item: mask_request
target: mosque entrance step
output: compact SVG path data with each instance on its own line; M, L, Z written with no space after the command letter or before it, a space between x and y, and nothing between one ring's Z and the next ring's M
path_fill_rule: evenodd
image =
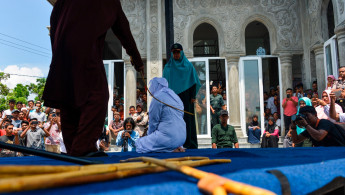
M248 138L246 137L238 137L239 147L242 148L261 148L261 144L254 144L248 143ZM198 138L198 147L199 149L206 148L212 148L211 138ZM283 141L284 139L281 135L278 143L278 147L281 148L283 147Z

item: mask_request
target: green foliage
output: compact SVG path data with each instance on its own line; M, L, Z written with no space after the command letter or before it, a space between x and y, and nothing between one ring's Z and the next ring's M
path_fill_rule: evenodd
M27 99L30 94L31 93L35 94L38 96L34 99L37 101L38 100L42 101L42 97L46 80L45 78L40 78L36 80L38 84L30 83L31 84L25 86L22 84L17 84L15 88L11 91L4 83L3 85L3 81L11 77L9 76L11 75L0 72L0 110L5 110L9 108L8 102L10 99L14 99L17 103L19 101L25 104L27 104Z
M37 100L42 101L42 98L45 85L46 81L46 78L39 78L36 80L37 84L29 83L31 84L26 86L29 91L30 92L37 95L37 97L35 98L36 102Z
M5 72L0 72L0 81L3 80L8 80L6 79L10 78L10 74L4 73Z
M2 110L6 110L7 109L6 102L6 98L4 97L0 97L0 112Z
M27 87L22 85L23 84L17 84L15 88L13 90L13 95L17 98L24 97L26 99L29 95L29 91Z
M0 72L0 95L5 96L7 96L10 91L10 90L4 83L3 85L3 81L8 80L6 79L10 78L10 75L3 72Z

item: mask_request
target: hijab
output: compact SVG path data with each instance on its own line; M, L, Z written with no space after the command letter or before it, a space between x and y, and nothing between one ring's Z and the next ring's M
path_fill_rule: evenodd
M168 83L166 79L164 78L158 77L156 77L152 79L149 84L150 85L149 89L153 96L155 96L159 94L159 92L161 92L165 91L167 96L168 95L171 96L176 102L180 102L181 101L177 95L172 91L166 90L170 88L168 88ZM169 102L164 102L167 103L169 104Z
M306 97L303 97L299 99L298 102L298 108L297 115L299 114L300 106L300 102L303 101L305 102L306 106L312 106L311 100L310 99ZM298 134L302 133L305 129L306 128L301 128L298 126L296 126L296 128L297 134Z
M193 65L185 56L183 50L181 50L180 53L181 57L177 60L176 60L172 57L170 58L169 62L165 65L163 72L163 77L167 80L169 84L169 88L173 90L176 94L179 94L185 91L194 85L196 85L196 92L195 96L197 94L201 86L199 78ZM171 57L174 54L171 51Z
M332 82L330 83L332 87L332 85L333 85L335 80L336 80L334 76L332 75L330 75L326 78L329 79L327 78L332 78ZM327 84L328 84L328 83L327 82Z
M269 121L272 121L273 123L271 126L268 121L267 125L266 132L267 132L271 133L269 134L274 133L275 129L276 126L275 121L273 117L269 117L268 120Z
M258 118L258 116L257 115L253 115L252 119L252 123L251 121L250 126L259 126L259 124L258 120L256 121L254 121L254 117Z

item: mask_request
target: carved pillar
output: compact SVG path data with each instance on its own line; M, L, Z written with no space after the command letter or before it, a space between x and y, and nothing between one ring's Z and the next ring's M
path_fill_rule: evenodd
M282 82L280 88L282 96L281 99L284 99L286 96L286 90L289 88L293 88L292 85L292 55L287 53L285 54L281 54L279 55L281 67L281 80ZM287 130L284 128L282 128L282 130L281 134L284 135ZM283 111L284 110L280 111L283 112ZM281 103L282 105L282 102Z
M312 49L314 52L315 53L316 69L317 78L318 90L319 98L322 92L325 88L325 76L324 59L324 55L323 44L317 44L319 45L315 45Z
M290 54L281 54L279 55L281 66L281 77L282 82L280 88L280 89L282 92L282 100L285 96L286 98L286 91L288 88L292 88L292 55Z
M239 82L239 78L238 65L240 56L231 55L226 57L228 68L228 86L229 88L227 92L227 96L229 99L229 105L228 105L230 113L229 112L230 120L230 124L234 126L239 126L240 124L240 105Z
M125 117L128 117L129 111L129 107L132 106L136 106L136 90L137 88L136 83L137 85L136 78L136 71L132 65L131 64L129 60L125 60L126 80L126 84L124 93L126 94L126 99L124 111L125 111Z
M340 67L344 67L345 65L345 33L345 21L343 22L335 28L335 33L337 37L338 46L339 60L339 65Z
M147 37L147 84L153 77L162 77L162 37L161 20L162 16L161 9L161 0L148 0L146 5ZM152 97L148 95L148 101L147 105L149 109L149 107Z

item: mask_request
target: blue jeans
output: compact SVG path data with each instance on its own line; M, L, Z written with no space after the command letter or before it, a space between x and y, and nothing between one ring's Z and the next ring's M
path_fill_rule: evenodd
M261 131L261 129L252 130L254 129L252 128L248 128L248 142L253 144L260 143Z

